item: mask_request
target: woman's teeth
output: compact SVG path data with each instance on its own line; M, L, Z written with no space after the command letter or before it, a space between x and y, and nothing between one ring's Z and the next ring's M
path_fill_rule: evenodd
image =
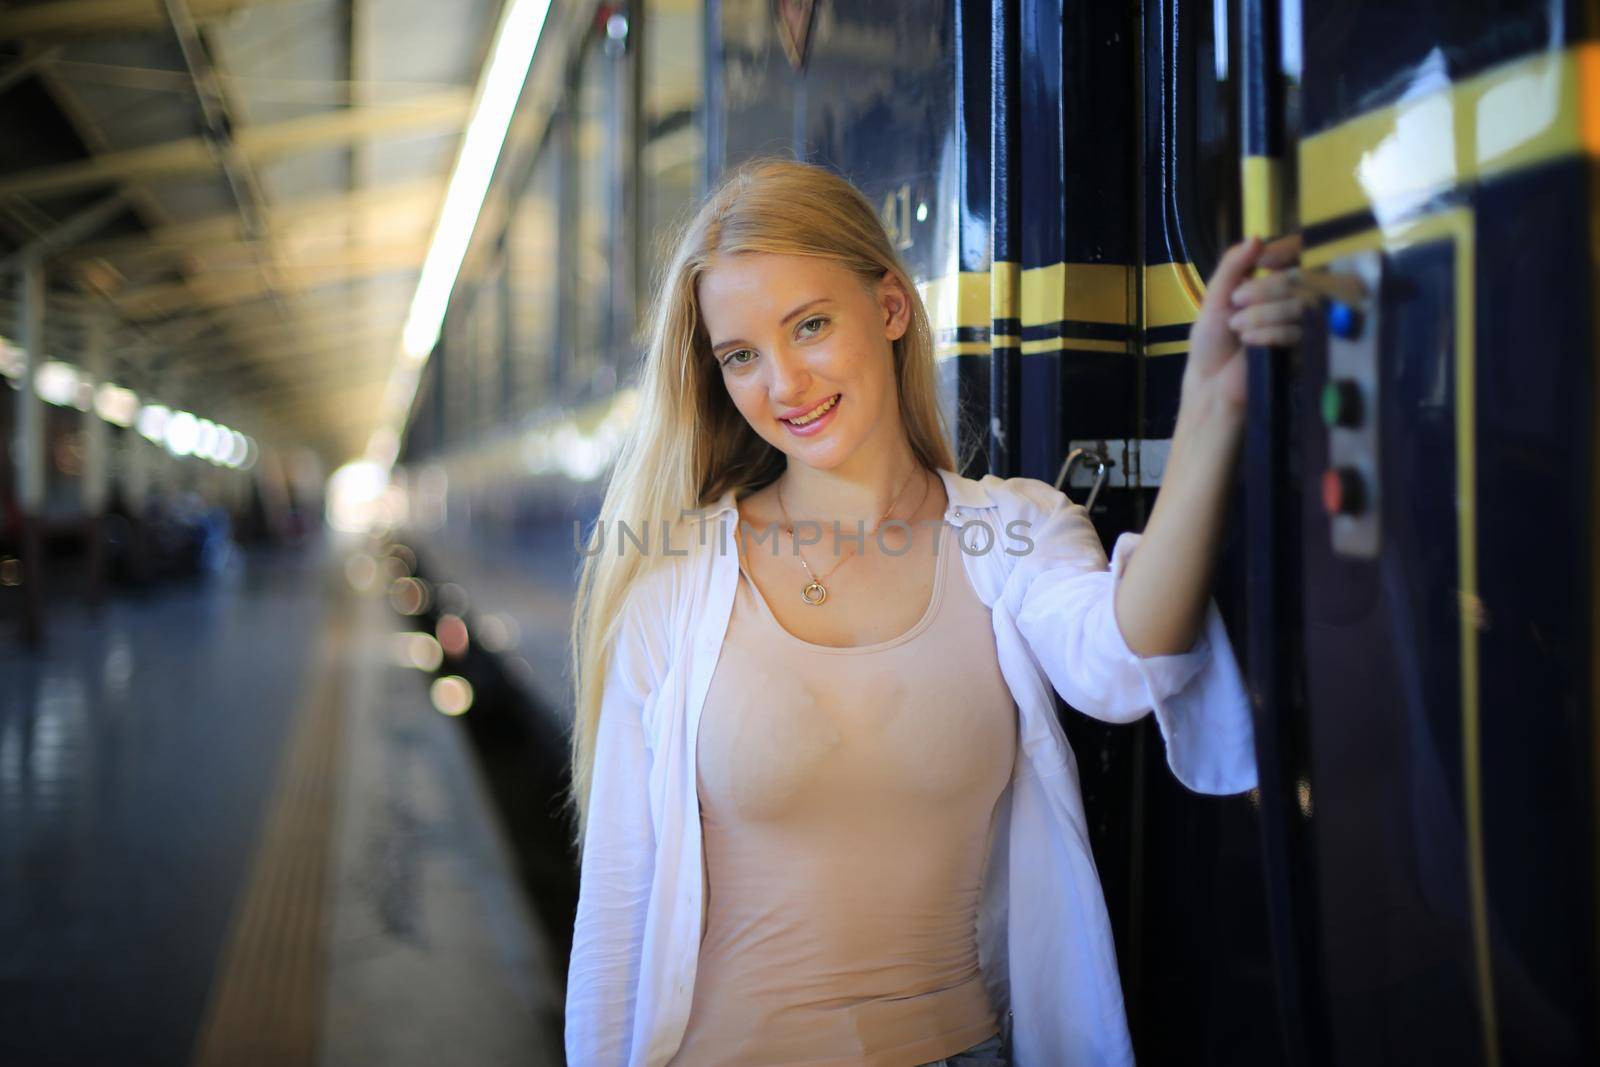
M835 395L805 415L794 419L784 420L793 425L805 425L827 413L837 401L839 397Z

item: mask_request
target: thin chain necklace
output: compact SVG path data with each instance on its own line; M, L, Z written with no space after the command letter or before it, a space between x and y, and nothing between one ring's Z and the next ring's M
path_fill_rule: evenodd
M818 606L825 602L828 592L821 579L815 574L795 541L796 553L811 580L802 589L801 595L806 604ZM899 502L920 466L914 466L912 471L908 474L895 498L873 526L869 534L874 535ZM783 502L780 486L774 491L786 524L784 531L794 538L793 525ZM853 553L841 560L822 577L829 577L841 566L854 557Z

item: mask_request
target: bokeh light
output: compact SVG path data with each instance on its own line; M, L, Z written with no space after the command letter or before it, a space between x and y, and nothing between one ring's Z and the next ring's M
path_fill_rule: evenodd
M477 633L480 644L488 651L502 654L519 646L521 638L520 628L514 619L507 614L495 613L480 618L477 624Z
M465 655L469 647L470 637L466 624L459 616L447 613L440 616L435 628L437 639L445 654L453 658L459 658Z
M347 581L358 592L365 593L371 591L376 581L378 573L377 562L367 553L354 553L346 559L344 568Z
M443 650L433 635L423 632L403 632L395 635L393 660L397 665L430 673L438 670L443 664Z
M390 604L397 613L408 616L422 615L430 606L432 601L431 590L425 581L411 577L403 577L393 581L389 588L389 596Z
M473 689L467 680L459 676L450 675L436 679L430 687L430 698L435 708L442 713L451 716L457 716L463 714L471 708L474 696Z

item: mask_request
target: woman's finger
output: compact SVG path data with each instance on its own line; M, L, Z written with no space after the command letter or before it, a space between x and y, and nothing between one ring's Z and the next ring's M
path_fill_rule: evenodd
M1208 294L1214 294L1221 299L1229 298L1235 288L1247 275L1260 252L1261 244L1258 238L1250 238L1231 247L1218 264L1207 287Z
M1254 347L1291 347L1299 343L1302 331L1299 325L1282 324L1258 327L1242 332L1239 338L1244 345Z
M1236 308L1272 300L1279 300L1289 298L1295 294L1295 282L1289 271L1278 271L1246 280L1233 290L1231 301Z
M1298 261L1302 247L1301 234L1295 233L1277 239L1264 246L1258 264L1262 269L1277 270L1292 265Z
M1305 310L1305 303L1299 297L1291 297L1250 306L1234 313L1229 320L1229 327L1237 332L1262 326L1275 325L1299 321Z

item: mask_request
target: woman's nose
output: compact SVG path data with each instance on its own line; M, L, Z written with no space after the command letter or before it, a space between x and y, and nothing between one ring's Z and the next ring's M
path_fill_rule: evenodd
M785 406L792 406L806 399L809 388L811 376L803 358L800 354L786 348L781 347L773 351L768 363L769 375L769 393L775 403Z

